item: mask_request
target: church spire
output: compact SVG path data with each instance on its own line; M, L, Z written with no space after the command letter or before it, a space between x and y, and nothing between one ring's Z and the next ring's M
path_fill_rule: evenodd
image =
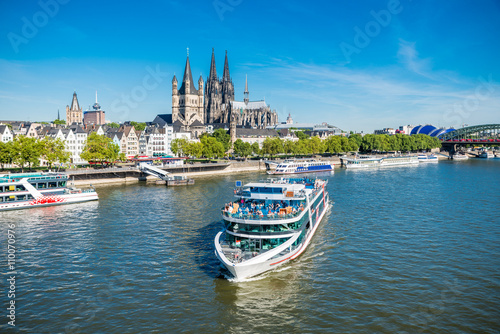
M248 84L247 76L246 74L245 86L244 97L244 101L247 105L249 101L249 97Z
M228 63L227 50L225 52L225 60L223 74L223 82L228 82L232 81L230 79L229 67Z
M73 97L71 105L70 110L74 111L78 111L80 109L77 97L76 91L74 91Z
M217 80L217 76L215 60L214 52L214 48L212 48L212 54L210 70L209 76L209 80L213 79Z
M194 87L194 83L191 71L190 63L189 58L189 48L188 48L186 61L184 75L181 87L179 90L180 95L181 94L195 94L195 96L198 92Z

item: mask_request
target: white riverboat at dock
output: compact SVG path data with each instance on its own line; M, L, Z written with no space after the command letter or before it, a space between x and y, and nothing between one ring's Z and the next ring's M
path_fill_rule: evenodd
M296 258L306 249L323 218L329 206L329 196L325 188L328 181L318 179L300 178L281 178L258 182L253 182L245 185L237 184L235 191L236 200L225 205L222 209L222 216L224 223L224 229L215 236L215 253L217 257L236 279L242 279L251 277L276 268L285 263Z
M357 156L353 158L343 157L341 159L344 166L349 169L357 169L379 167L385 167L415 165L419 165L419 159L417 156L409 155L400 155L396 156L386 156L382 157L368 156Z
M84 189L77 189L69 185L69 180L68 175L64 173L49 172L47 173L30 173L8 174L0 175L0 211L31 208L75 203L98 200L98 196L94 188Z
M287 159L281 163L276 166L275 170L270 170L266 172L271 175L290 174L307 173L314 172L333 171L334 169L333 163L329 161L324 161L313 159Z

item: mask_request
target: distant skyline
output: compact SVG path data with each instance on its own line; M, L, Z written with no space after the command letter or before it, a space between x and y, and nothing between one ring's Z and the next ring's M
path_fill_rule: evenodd
M310 123L327 122L344 130L371 132L376 129L411 124L431 124L444 127L492 123L500 123L500 19L500 3L494 0L452 1L409 0L333 2L219 0L211 1L166 1L154 0L139 4L110 1L48 0L24 2L4 0L0 5L0 120L53 121L59 112L65 119L65 107L71 103L73 91L77 92L80 105L86 111L95 101L95 91L108 120L119 122L130 120L151 122L156 115L171 112L171 81L174 74L181 81L188 47L193 76L196 83L200 73L205 81L209 73L211 52L214 47L218 76L222 75L225 49L227 50L231 76L234 83L236 101L242 99L247 74L251 101L265 99L283 123L290 112L295 122Z

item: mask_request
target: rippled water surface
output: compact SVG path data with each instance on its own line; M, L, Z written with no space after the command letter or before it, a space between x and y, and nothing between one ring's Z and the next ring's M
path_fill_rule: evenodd
M15 223L17 254L16 307L16 331L27 333L365 333L498 333L500 326L500 161L475 160L464 162L444 162L434 165L362 171L337 170L335 174L317 174L329 179L328 190L334 202L307 251L297 260L269 273L241 282L228 280L213 252L213 238L222 225L218 208L232 199L234 180L252 181L264 178L265 174L250 173L197 179L195 186L176 188L147 184L98 187L100 202L0 213L0 237L2 273L7 274L7 223ZM7 330L7 286L4 278L0 298L2 312L0 332Z

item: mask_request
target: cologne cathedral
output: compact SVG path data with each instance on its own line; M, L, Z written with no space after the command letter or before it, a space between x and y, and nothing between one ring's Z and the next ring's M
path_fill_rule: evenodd
M209 75L205 87L201 75L198 81L198 90L194 86L188 54L182 83L179 89L177 79L174 74L172 82L172 121L175 126L190 132L197 138L205 129L205 125L223 126L228 127L230 122L234 121L238 127L261 129L278 124L277 112L268 106L264 100L258 101L249 101L248 81L245 82L244 101L235 101L234 85L229 72L228 58L226 50L222 79L217 76L214 51L213 48Z

